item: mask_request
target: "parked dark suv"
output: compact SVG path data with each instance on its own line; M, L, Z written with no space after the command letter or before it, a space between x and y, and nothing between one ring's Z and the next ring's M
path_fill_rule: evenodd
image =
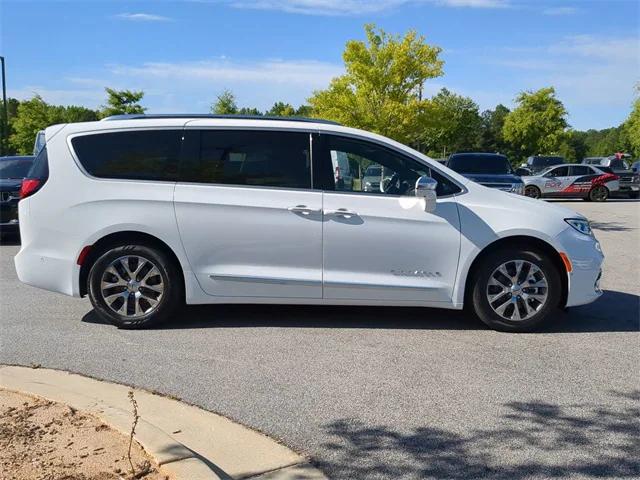
M520 194L524 194L524 185L520 177L515 174L507 157L503 155L495 153L457 153L450 156L446 166L472 180L485 186L498 189L504 191Z
M18 233L18 211L17 207L19 199L22 179L27 176L34 160L34 156L10 156L6 157L0 157L0 233Z

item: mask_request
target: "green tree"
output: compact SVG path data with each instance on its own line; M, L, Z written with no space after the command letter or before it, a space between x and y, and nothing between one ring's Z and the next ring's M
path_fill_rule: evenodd
M585 141L586 134L584 132L569 130L565 135L558 149L558 153L566 159L570 163L578 163L587 156L587 145Z
M241 115L262 116L263 114L261 111L254 107L240 107L242 108L238 109L237 113Z
M412 30L401 37L388 34L371 24L365 26L366 42L354 40L347 42L343 56L346 74L333 79L326 90L316 91L309 100L314 116L337 121L345 125L373 131L405 143L414 143L423 134L424 122L430 119L425 113L429 110L428 101L422 100L422 90L427 80L442 75L443 61L439 59L440 48L426 44L424 38Z
M561 101L556 98L554 87L547 87L536 91L522 92L516 99L517 107L505 117L503 129L504 139L511 144L514 151L521 157L537 154L549 154L557 151L563 140L568 125L566 120L567 112Z
M3 143L2 154L5 155L15 155L16 151L9 143L9 139L13 132L13 122L17 115L17 110L20 103L17 99L9 97L7 100L7 109L8 119L5 119L5 109L0 107L0 125L7 130L2 133L7 136L2 138Z
M313 114L313 110L311 106L309 105L300 105L296 110L295 112L295 116L304 117L311 117Z
M510 109L499 103L494 110L485 110L481 115L481 122L482 120L480 139L480 150L487 152L499 152L505 154L509 154L509 147L505 140L502 132L506 116L510 113Z
M265 114L268 116L277 116L288 117L296 115L296 111L292 105L279 101L278 100Z
M231 90L225 89L222 93L218 95L216 101L211 107L211 113L220 115L238 114L238 108L235 96Z
M147 109L139 104L144 96L144 91L116 90L106 87L105 90L107 94L107 105L102 107L100 114L101 117L107 117L112 115L127 114L143 114Z
M640 95L635 101L632 111L624 124L623 128L632 154L636 158L640 157ZM640 84L637 88L638 95L640 93Z
M24 155L32 152L37 132L56 122L57 118L52 113L50 106L38 95L28 100L20 102L17 109L16 116L12 123L13 132L9 138L10 145L16 153Z
M480 138L482 121L479 112L479 107L471 98L462 96L443 88L430 101L431 125L426 127L423 133L423 137L420 143L424 145L425 149L434 156L441 156L445 157L449 154L457 151L474 150L478 148Z

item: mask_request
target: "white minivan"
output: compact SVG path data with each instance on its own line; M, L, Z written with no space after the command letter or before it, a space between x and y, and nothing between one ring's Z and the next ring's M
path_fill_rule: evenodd
M22 246L14 261L21 282L77 297L88 295L97 313L118 327L139 328L169 319L180 304L249 303L416 306L460 309L467 306L492 328L508 331L527 331L548 318L556 309L585 304L598 299L603 253L585 218L568 209L478 185L407 146L378 135L319 120L291 119L255 119L238 117L137 115L111 118L98 122L56 125L46 129L46 142L22 188L19 209ZM367 191L356 181L345 191L343 182L336 182L333 158L347 157L361 172L376 164L391 176L379 190Z

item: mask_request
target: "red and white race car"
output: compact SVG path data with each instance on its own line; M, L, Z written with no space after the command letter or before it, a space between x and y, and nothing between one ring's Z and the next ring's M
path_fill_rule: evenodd
M552 166L534 176L523 176L522 180L525 186L524 195L534 198L582 198L589 201L606 201L611 193L619 190L619 179L617 175L605 172L592 165L575 164Z

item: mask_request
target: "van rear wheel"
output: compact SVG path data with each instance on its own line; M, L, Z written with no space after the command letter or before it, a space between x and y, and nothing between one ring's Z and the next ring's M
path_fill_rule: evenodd
M538 251L524 247L523 249L509 248L491 253L483 258L473 278L472 299L474 309L479 318L491 328L502 331L515 332L524 332L536 329L548 320L560 303L562 287L560 273L551 258L547 255Z
M91 302L96 312L102 319L121 328L143 328L158 324L168 319L180 304L182 290L176 265L160 250L146 245L123 245L111 248L102 254L93 265L88 276L88 291Z

